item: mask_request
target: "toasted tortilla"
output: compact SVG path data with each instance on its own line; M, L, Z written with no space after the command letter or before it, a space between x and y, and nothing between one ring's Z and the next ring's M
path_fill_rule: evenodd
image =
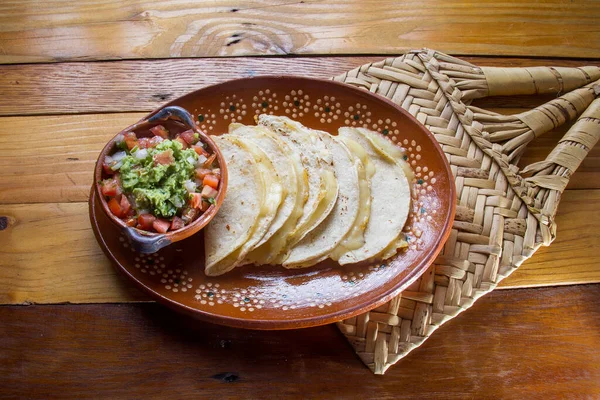
M381 149L373 143L372 135L378 134L363 128L351 128L345 127L339 129L339 136L356 141L364 148L375 168L375 172L371 179L371 207L369 220L364 232L364 243L360 248L349 251L340 256L338 262L342 265L359 262L372 259L379 254L387 254L388 247L400 237L408 216L411 198L409 181L402 166L394 160L381 153Z
M296 172L292 162L288 153L289 147L265 128L261 126L247 126L235 123L229 125L229 133L241 137L241 139L249 141L260 148L265 153L281 182L282 194L281 202L274 219L266 232L255 246L255 248L260 246L268 240L279 231L289 218L294 214L298 193L298 186Z
M409 189L414 179L414 173L412 169L405 160L405 149L392 143L390 140L375 132L367 130L362 130L363 135L368 139L379 153L388 159L394 162L402 168L409 182ZM383 250L375 256L373 257L372 261L387 259L394 255L401 249L408 247L408 244L405 233L401 233L398 237Z
M389 160L399 165L403 170L410 184L414 178L414 172L404 158L405 154L405 149L393 143L388 139L376 132L361 128L361 132L371 143L374 147L376 151Z
M258 123L270 129L279 135L281 139L300 154L303 166L307 173L308 179L308 198L304 205L302 217L298 221L294 230L287 240L285 249L289 249L298 242L309 232L326 218L334 207L338 192L338 187L333 168L333 161L331 155L317 132L308 128L297 122L285 117L262 114L258 118ZM287 257L287 252L279 254L272 262L281 264Z
M356 142L346 137L342 137L338 136L338 140L343 142L354 158L358 160L359 194L359 207L358 214L352 227L349 233L337 247L330 253L330 258L337 261L344 254L352 250L358 249L364 245L364 232L369 221L371 206L371 195L370 182L375 172L375 168L368 156L365 149Z
M269 229L276 216L281 203L283 190L280 179L272 162L263 150L246 137L235 135L226 135L226 139L237 143L253 156L265 186L265 196L260 215L255 226L246 242L242 246L231 254L235 256L235 260L229 255L228 261L233 262L235 267L241 265L248 253L255 248Z
M224 137L214 137L213 139L221 151L228 167L229 174L227 194L218 212L212 220L204 229L205 263L205 273L209 276L217 276L227 272L234 268L237 257L234 253L247 242L251 236L260 217L264 212L265 192L265 183L254 156L236 141L229 140Z
M279 144L282 148L287 157L292 174L296 176L296 195L292 213L278 231L260 245L256 247L248 254L242 264L247 264L252 263L257 265L268 264L272 264L277 256L283 252L285 247L296 228L297 224L303 214L305 204L308 198L308 174L303 165L301 160L301 156L297 149L289 145L278 136L277 134L262 126L259 128L264 129L263 133Z
M361 160L353 156L342 141L326 133L321 133L321 139L333 157L333 165L339 189L336 202L331 212L320 224L313 229L289 251L287 259L282 263L285 268L299 268L313 265L327 258L332 250L340 244L352 229L359 212L360 200L359 168L364 169Z

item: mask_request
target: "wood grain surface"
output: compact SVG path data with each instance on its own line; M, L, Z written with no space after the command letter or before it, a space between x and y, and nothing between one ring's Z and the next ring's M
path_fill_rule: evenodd
M0 205L0 218L5 216L7 228L0 230L0 260L0 304L125 302L151 299L137 291L114 271L95 240L89 223L87 203L42 203L30 204ZM527 260L522 267L502 283L502 287L521 287L600 282L600 265L595 247L600 239L600 211L596 205L600 200L600 190L579 190L565 192L557 220L558 228L558 237L551 247L540 249L534 258Z
M115 272L95 241L86 210L94 160L107 139L154 108L193 90L234 78L275 74L327 78L367 63L423 46L454 54L479 66L561 66L600 65L600 2L550 0L542 2L500 1L476 3L436 0L397 2L391 0L211 1L106 0L74 1L0 1L0 153L0 399L109 398L359 398L404 399L441 398L514 399L597 398L600 393L600 257L595 249L600 239L600 148L593 150L571 180L560 205L557 240L548 248L543 248L500 285L507 290L495 290L447 325L382 377L372 375L333 325L287 332L256 332L233 329L186 319L154 303ZM503 113L516 113L551 100L552 96L478 99L475 105ZM521 165L543 159L566 130L562 127L536 140L522 158Z
M99 153L109 139L122 129L143 117L144 113L125 113L121 114L102 114L49 116L5 117L0 118L0 148L5 149L0 154L0 204L77 202L86 201L92 180L94 165ZM572 189L600 189L600 146L591 151L570 183L568 187ZM539 138L530 145L523 157L521 164L525 165L545 158L564 134L566 126ZM30 135L31 131L35 133L35 140L24 146L14 136ZM512 113L522 109L511 109Z
M0 63L11 63L150 58L300 54L396 54L400 51L424 47L436 48L447 53L579 57L600 57L600 5L596 2L565 1L555 0L533 4L516 1L467 3L458 1L431 0L398 4L393 0L265 1L138 1L125 4L118 0L77 2L25 0L2 2L0 9Z
M120 305L0 306L0 397L41 399L54 398L338 398L418 399L427 398L462 399L468 398L485 399L593 399L600 393L600 354L596 351L600 338L600 284L587 286L496 291L478 301L470 310L444 326L426 342L382 376L374 376L361 362L333 325L293 331L255 332L217 326L183 318L155 304Z
M384 60L385 54L376 56L328 57L218 58L196 59L145 60L111 62L75 62L52 64L0 65L0 116L20 115L149 111L177 97L209 85L237 78L266 75L299 75L307 77L327 79L369 62ZM543 66L578 67L588 65L600 66L600 61L591 59L573 60L542 58L538 59L483 57L460 57L464 60L480 66L512 67ZM522 96L508 98L496 97L477 104L486 108L518 107L531 108L551 99L550 96ZM402 54L400 49L392 55Z

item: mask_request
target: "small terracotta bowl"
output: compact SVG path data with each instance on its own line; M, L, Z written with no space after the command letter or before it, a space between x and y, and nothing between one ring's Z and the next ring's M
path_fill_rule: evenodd
M175 106L170 106L161 109L144 119L126 128L109 141L100 154L96 162L94 176L94 189L97 197L100 201L101 207L112 223L121 228L132 241L133 247L141 253L153 253L170 244L187 238L201 230L217 213L224 199L226 193L228 178L227 168L222 154L213 140L203 132L198 129L191 115L185 109ZM163 234L150 232L127 226L124 221L114 215L110 210L107 202L101 191L101 187L99 183L103 178L103 170L102 163L106 156L114 152L116 147L115 140L118 135L128 132L135 132L137 137L149 137L153 136L149 129L157 125L163 125L174 135L190 129L199 134L201 141L209 146L210 150L217 155L217 159L221 172L221 178L215 202L205 212L184 228Z

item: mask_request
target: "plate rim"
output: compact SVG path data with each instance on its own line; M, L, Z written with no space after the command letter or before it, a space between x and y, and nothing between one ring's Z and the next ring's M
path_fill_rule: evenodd
M160 303L175 311L209 322L232 327L259 330L283 330L304 328L325 325L353 317L378 307L395 297L426 272L443 248L451 232L456 210L457 202L455 180L447 158L440 145L431 132L413 116L407 111L387 98L377 94L338 81L290 75L262 75L250 77L240 78L221 82L206 86L188 93L160 106L143 117L142 120L150 117L164 107L175 105L183 99L195 96L198 92L224 85L228 85L253 80L296 80L314 82L341 87L363 97L374 97L378 101L386 103L401 113L410 120L431 140L438 155L442 159L446 175L449 179L450 202L449 212L443 224L440 237L437 244L429 250L427 254L419 264L409 272L401 283L388 290L378 299L366 305L362 304L327 314L316 316L309 316L293 320L259 319L254 320L216 314L188 306L163 295L147 286L130 273L128 269L119 263L102 236L95 216L96 196L93 183L88 202L90 220L97 242L116 269L134 283L136 287Z

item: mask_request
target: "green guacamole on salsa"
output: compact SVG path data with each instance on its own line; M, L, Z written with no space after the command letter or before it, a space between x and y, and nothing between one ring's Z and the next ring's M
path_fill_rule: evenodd
M172 230L181 229L214 204L220 183L220 167L214 165L216 161L216 154L208 153L196 132L190 130L183 132L170 139L170 131L159 125L150 129L154 136L138 138L134 132L129 132L115 139L117 150L105 158L103 165L105 179L99 182L100 188L108 203L109 208L114 215L124 220L127 225L141 229L163 233Z
M119 170L124 193L133 195L138 209L146 209L151 211L155 216L168 218L176 215L178 210L187 202L188 192L183 184L194 177L195 167L198 157L195 151L191 149L182 149L181 142L165 140L154 147L146 151L147 156L141 159L129 154L122 161L122 165ZM154 157L164 152L171 155L174 160L167 165L155 163Z

